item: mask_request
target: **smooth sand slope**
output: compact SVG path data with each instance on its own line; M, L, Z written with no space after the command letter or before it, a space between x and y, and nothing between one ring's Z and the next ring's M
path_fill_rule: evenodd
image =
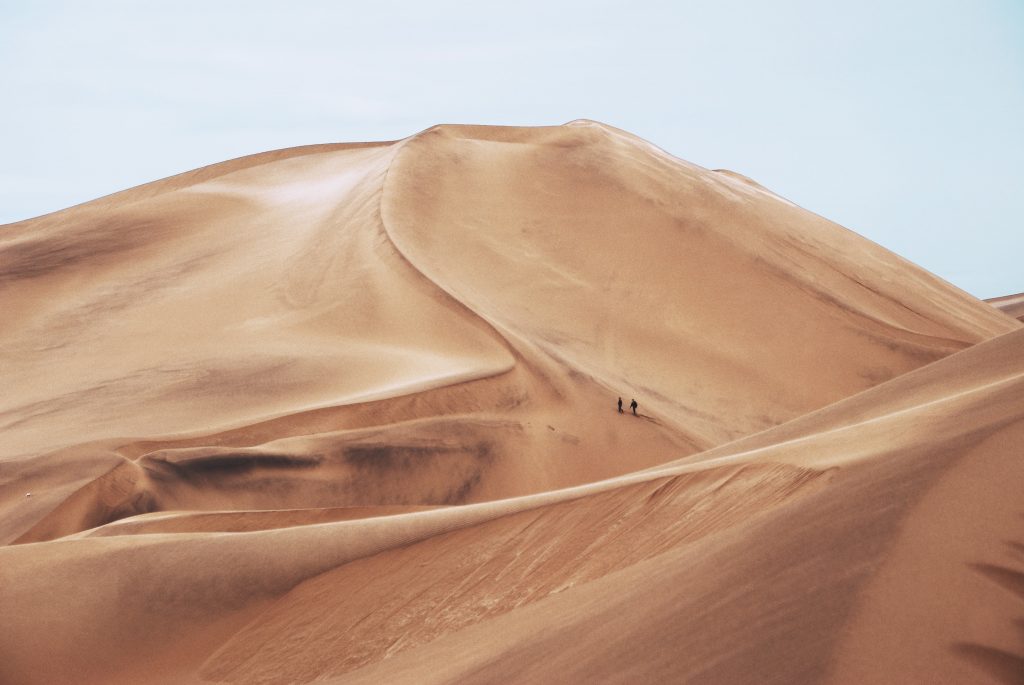
M1024 435L1024 332L1019 322L849 231L795 206L740 175L689 165L620 130L585 120L547 128L440 126L395 143L311 146L247 157L143 186L48 216L0 228L0 496L0 682L651 682L1021 682L1024 563L1021 442ZM638 398L641 416L618 415L613 403Z
M1018 294L1004 296L985 300L1005 313L1019 320L1024 321L1024 292Z

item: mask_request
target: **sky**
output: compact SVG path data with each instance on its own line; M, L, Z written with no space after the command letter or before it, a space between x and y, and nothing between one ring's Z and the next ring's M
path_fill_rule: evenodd
M454 2L232 1L0 0L0 224L30 218L166 176L246 154L302 144L399 139L438 123L550 125L588 117L629 131L692 163L739 171L796 203L868 237L982 299L1024 291L1024 36L1024 0L780 0L773 2L722 0L542 2Z

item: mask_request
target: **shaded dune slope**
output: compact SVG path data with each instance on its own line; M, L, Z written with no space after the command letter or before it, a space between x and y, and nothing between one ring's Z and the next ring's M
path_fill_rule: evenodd
M767 672L781 681L931 682L917 674L958 674L951 682L1006 682L1003 665L1022 658L1013 640L1024 606L1013 597L1015 579L1024 573L1018 490L1021 468L1017 448L1024 433L1022 330L998 338L827 409L777 443L719 454L578 488L487 504L228 536L197 533L66 540L1 549L4 586L20 588L6 600L19 648L4 657L10 673L60 678L69 660L78 673L112 681L170 668L166 662L215 682L303 682L348 674L358 682L465 682L661 678L757 683ZM104 567L119 569L116 577L99 574L86 595L69 588L55 604L51 588ZM82 625L117 606L116 632L84 635ZM45 664L36 644L69 652ZM905 628L893 613L905 612L929 630ZM122 593L148 601L118 606ZM65 616L55 637L50 612ZM218 559L220 564L196 567L196 559ZM181 635L207 637L200 648ZM269 605L265 602L289 587L295 589ZM946 394L951 378L960 388Z
M1024 322L1024 292L1018 294L1004 296L985 300L1008 315Z
M106 454L107 474L58 511L49 498L23 502L20 482L0 504L16 511L0 530L5 540L45 540L135 513L164 510L458 504L551 489L647 467L767 428L1012 327L1000 314L871 243L731 175L690 166L621 131L588 121L540 129L442 126L393 144L316 146L237 159L4 229L0 243L5 320L0 339L10 363L0 413L5 452L21 464L1 467L0 482L18 482L15 471L56 472L49 464ZM647 422L608 424L609 411L617 394L639 397Z
M934 364L927 379L897 379L793 427L807 442L795 447L792 438L748 451L740 444L720 455L652 470L640 483L626 477L596 488L595 494L509 516L353 562L301 585L251 623L209 659L202 672L213 680L232 682L303 682L332 675L340 682L533 682L553 680L631 682L1014 682L1022 659L1015 628L1024 616L1020 579L1024 577L1024 540L1018 486L1024 472L1018 449L1024 434L1024 330ZM874 407L871 417L851 412L860 404ZM954 377L962 388L947 395L944 386ZM907 390L919 395L908 407L902 398Z
M706 447L766 428L1014 327L978 307L978 301L865 239L733 176L686 164L621 131L591 122L540 130L490 127L437 127L407 141L390 170L381 214L395 243L430 278L506 333L522 336L562 362L590 374L612 388L627 388ZM445 258L454 245L462 259Z
M524 682L562 681L851 682L940 682L946 673L974 682L1012 682L1023 657L1012 630L1024 618L1019 493L1024 380L1021 323L862 238L792 204L740 175L689 165L620 130L584 120L547 128L439 126L397 143L314 146L252 156L161 181L0 230L0 343L8 392L0 397L0 545L0 609L8 631L0 643L0 680L15 682ZM641 417L617 415L617 395L640 400ZM929 626L907 639L908 621Z

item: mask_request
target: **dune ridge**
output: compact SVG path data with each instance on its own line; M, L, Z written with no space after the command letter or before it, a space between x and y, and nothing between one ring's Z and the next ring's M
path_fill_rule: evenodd
M554 127L437 126L397 142L310 146L235 159L0 229L0 345L8 389L0 406L0 605L9 631L0 642L0 679L13 682L487 682L687 680L719 682L1015 682L1022 544L1017 500L1024 372L1020 321L734 172L703 170L613 126L581 120ZM640 400L640 416L618 415L616 397Z
M1017 294L988 299L986 301L1007 314L1019 320L1024 321L1024 293Z

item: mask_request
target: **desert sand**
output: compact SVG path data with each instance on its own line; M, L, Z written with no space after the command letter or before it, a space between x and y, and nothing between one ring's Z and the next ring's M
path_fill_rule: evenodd
M1024 321L1024 292L1019 294L1009 295L985 300L1002 311L1015 318Z
M436 126L401 141L307 146L234 159L0 229L0 683L1024 683L1024 329L1020 295L985 303L881 247L796 205L738 173L689 164L624 131L584 119L555 127Z

